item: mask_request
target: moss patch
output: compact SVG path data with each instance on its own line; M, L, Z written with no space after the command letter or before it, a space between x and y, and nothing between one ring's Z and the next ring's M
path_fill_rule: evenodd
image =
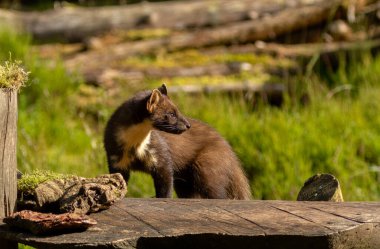
M19 61L5 61L3 65L0 65L0 88L7 88L17 90L24 86L28 79L29 72L25 71L21 66L21 62Z
M57 179L64 179L69 178L74 176L72 175L62 174L44 170L35 170L28 174L24 174L20 180L18 180L18 185L17 187L19 192L30 192L34 190L40 183L42 183L46 181Z

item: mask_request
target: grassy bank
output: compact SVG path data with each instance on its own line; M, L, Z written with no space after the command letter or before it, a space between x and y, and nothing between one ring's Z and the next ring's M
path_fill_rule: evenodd
M298 191L305 179L318 172L326 172L334 174L342 183L345 200L380 200L380 100L380 58L365 57L352 66L348 65L337 72L323 77L314 74L299 81L310 94L311 103L304 106L287 103L281 108L260 105L254 110L241 99L216 96L195 98L184 96L174 98L183 113L210 123L227 138L237 153L251 181L254 199L295 199ZM0 33L0 61L8 60L10 51L13 59L23 60L27 69L31 71L29 85L20 92L18 162L20 170L28 172L34 169L48 169L56 172L74 174L90 177L107 172L102 140L103 129L106 121L115 106L93 106L98 114L96 119L91 118L78 107L77 96L86 88L80 78L67 75L59 63L53 66L39 59L37 55L31 54L30 39L2 29ZM129 196L154 196L153 186L150 177L142 174L132 174ZM348 91L333 91L340 85L350 86Z

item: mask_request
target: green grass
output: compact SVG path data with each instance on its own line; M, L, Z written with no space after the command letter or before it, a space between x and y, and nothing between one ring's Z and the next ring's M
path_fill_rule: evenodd
M281 108L260 105L254 109L239 97L206 96L195 98L188 96L179 96L174 99L184 114L209 122L232 144L250 178L254 199L295 199L298 191L306 179L314 174L324 172L334 174L341 182L345 200L380 200L380 100L380 58L362 57L353 65L346 65L335 73L319 76L313 73L307 78L303 77L299 78L299 87L310 94L311 104L303 106L289 101ZM92 91L78 77L67 75L59 62L52 66L31 53L29 38L0 28L0 62L8 60L10 51L14 60L22 60L27 70L31 72L28 86L22 89L19 102L18 165L21 171L30 172L35 169L46 169L56 172L91 177L107 172L106 160L102 142L102 135L105 124L112 111L122 99L112 102L111 106L105 104L108 100L106 94L101 93L92 95ZM149 176L139 173L133 173L129 186L128 196L143 197L154 196L153 183ZM94 97L89 116L88 109L82 108L79 100L84 93ZM351 91L337 91L335 95L328 94L341 85L351 85ZM134 92L126 92L122 98L129 96Z
M380 159L380 105L377 97L380 93L380 88L364 89L355 100L340 99L328 100L323 96L306 108L290 108L286 110L264 106L253 112L245 104L220 98L210 99L199 99L190 106L197 106L196 110L188 107L188 103L183 104L183 112L204 120L211 124L225 136L232 145L242 162L251 180L252 191L255 199L295 199L298 192L304 181L313 174L325 172L334 174L341 181L344 196L348 200L380 200L379 173L375 171L375 165L379 165Z

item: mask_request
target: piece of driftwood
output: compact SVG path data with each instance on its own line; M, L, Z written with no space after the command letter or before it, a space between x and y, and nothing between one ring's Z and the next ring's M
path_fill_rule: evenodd
M24 199L20 200L18 205L20 209L30 209L38 211L61 213L70 212L84 214L94 212L108 208L116 201L124 197L127 191L127 187L122 175L117 173L115 174L108 174L93 178L70 177L61 179L57 179L44 182L38 185L32 195L27 195Z
M207 28L190 32L175 33L167 37L141 41L123 43L97 50L81 53L65 61L65 66L73 71L78 70L84 74L88 70L97 71L102 69L104 65L108 65L112 62L125 58L127 56L138 54L151 53L161 49L171 51L188 48L198 48L208 46L224 44L243 43L266 39L270 38L320 23L326 20L335 9L342 2L338 0L327 1L323 0L309 4L296 6L272 13L269 17L237 23L231 23L221 27Z
M337 178L330 174L318 174L311 177L305 182L298 195L297 201L323 201L344 202L343 197L341 189L339 182Z
M3 222L9 225L9 226L29 231L37 235L64 233L72 232L83 231L92 226L97 224L96 220L93 219L85 215L81 215L72 213L57 214L36 212L28 210L22 210L24 211L17 212L3 219Z
M292 9L297 6L301 5L314 4L318 5L324 2L330 2L325 0L295 0L291 1L271 0L244 0L236 1L222 0L218 1L209 0L205 1L177 1L161 3L153 3L145 2L140 4L108 7L86 8L64 8L41 12L20 12L0 10L0 21L7 24L13 24L32 34L35 38L46 40L57 39L63 39L69 41L74 41L83 40L90 36L98 34L115 29L133 29L143 27L153 28L155 27L173 29L196 28L211 26L224 25L228 23L248 20L265 18L276 12L286 9ZM305 16L305 19L310 18L312 16ZM297 15L297 10L293 14Z
M380 202L307 202L285 201L254 201L195 199L142 199L126 198L116 203L110 209L89 215L99 223L95 226L81 233L72 233L55 236L41 237L6 229L6 227L0 225L0 238L6 238L39 248L59 249L74 248L126 248L130 249L163 248L167 249L176 248L185 249L189 248L208 249L212 248L225 249L237 248L262 249L274 248L291 249L380 249Z

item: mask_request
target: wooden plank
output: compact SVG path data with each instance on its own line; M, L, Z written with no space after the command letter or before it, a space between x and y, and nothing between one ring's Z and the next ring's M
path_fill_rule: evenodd
M380 212L380 203L353 203L269 201L200 200L189 199L125 199L113 205L110 209L90 216L98 221L98 225L85 232L42 237L37 237L21 231L11 231L0 225L0 237L43 248L69 248L73 247L86 248L206 248L263 248L280 248L284 249L299 248L331 249L360 248L372 249L380 248L380 222L376 220Z
M339 203L332 204L330 203L317 203L312 207L321 211L339 216L355 221L364 223L373 222L380 222L380 207L378 202L374 203L351 202L353 203L345 203L345 205L339 205Z
M228 203L220 203L218 206L258 225L264 229L266 236L271 235L282 235L286 234L290 235L313 236L322 236L331 233L332 230L298 216L289 213L272 207L266 203L261 203L257 201L250 201L252 202L238 203L234 202Z
M359 226L361 223L339 216L321 211L321 210L309 207L310 205L305 205L301 204L301 205L297 202L293 203L289 202L279 202L269 205L272 207L292 214L303 218L304 219L328 228L334 231L338 232L342 230L345 230Z
M15 234L10 238L25 244L43 248L70 248L75 245L79 245L84 248L90 248L107 245L112 245L111 247L118 245L122 248L135 244L136 239L141 236L148 237L158 237L162 236L155 230L147 226L139 220L127 213L118 206L123 202L119 202L112 207L112 211L108 210L103 212L97 213L91 217L95 216L94 218L98 221L98 225L89 229L85 232L81 233L76 233L64 234L53 236L40 237L32 236L26 233ZM2 231L0 227L0 235Z
M14 212L17 195L17 185L16 183L17 179L16 175L17 167L16 149L17 139L17 90L3 89L0 88L0 201L0 218L7 216ZM3 248L17 248L17 244L7 241L1 241Z
M221 234L236 235L251 235L263 236L264 233L260 227L237 216L215 206L205 205L199 200L190 200L183 201L179 199L175 200L164 200L152 202L148 200L138 200L132 204L125 202L124 209L133 214L142 218L158 229L162 235L176 235L190 232L196 234L207 233L211 231L214 231ZM166 217L165 220L158 217Z

